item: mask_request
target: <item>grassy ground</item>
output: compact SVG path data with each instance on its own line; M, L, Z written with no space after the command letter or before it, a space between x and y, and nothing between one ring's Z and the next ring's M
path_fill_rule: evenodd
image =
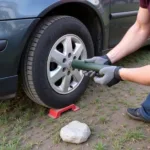
M150 149L150 125L142 122L138 122L130 119L125 113L127 107L138 107L150 91L149 87L138 85L133 83L125 82L120 83L112 88L105 87L99 86L95 84L91 81L88 88L77 104L81 109L80 111L76 112L69 112L65 114L60 118L56 120L51 119L47 116L48 112L48 109L42 107L30 101L21 90L18 93L16 98L12 100L6 101L0 101L0 150L34 150L38 149L43 150L111 150L145 150ZM86 143L79 145L69 144L62 142L59 136L59 129L68 123L74 120L78 120L86 123L90 126L92 133L91 137ZM149 64L150 60L150 50L143 49L118 63L126 67L134 67Z

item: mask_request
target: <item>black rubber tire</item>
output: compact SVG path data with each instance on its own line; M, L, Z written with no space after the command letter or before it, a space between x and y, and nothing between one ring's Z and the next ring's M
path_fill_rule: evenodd
M89 78L85 77L84 78L79 87L71 93L70 94L62 95L54 91L50 85L47 76L47 61L49 53L52 47L57 40L64 35L69 34L74 34L80 37L83 41L86 47L88 55L88 57L92 57L94 54L93 55L94 50L93 43L90 34L85 25L78 20L78 19L68 16L56 16L52 17L49 17L42 21L41 23L37 28L30 41L26 52L24 58L23 66L22 68L23 86L26 93L29 97L31 99L35 102L46 107L61 108L73 103L75 103L85 90L87 86Z

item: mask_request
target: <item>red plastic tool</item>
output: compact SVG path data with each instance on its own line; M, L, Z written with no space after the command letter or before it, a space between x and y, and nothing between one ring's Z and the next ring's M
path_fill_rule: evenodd
M71 105L70 105L61 109L53 109L53 108L49 110L49 112L48 116L55 119L59 118L63 112L65 112L71 109L73 111L78 111L80 108L74 104L73 104Z

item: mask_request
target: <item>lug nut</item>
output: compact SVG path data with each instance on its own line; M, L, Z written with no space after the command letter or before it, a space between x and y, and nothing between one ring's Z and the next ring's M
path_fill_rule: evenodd
M76 56L74 56L73 59L76 59Z
M70 71L68 71L68 76L70 73Z
M71 57L71 53L69 53L68 55L69 59Z
M66 70L66 68L63 68L63 72L67 71Z
M64 58L63 61L64 64L66 62L66 58Z

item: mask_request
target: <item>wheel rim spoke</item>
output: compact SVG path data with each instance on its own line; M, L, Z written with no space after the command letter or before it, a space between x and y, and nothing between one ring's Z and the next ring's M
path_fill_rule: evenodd
M64 76L64 72L62 71L62 67L60 66L58 67L56 67L58 68L53 71L50 71L50 77L52 82L55 83Z
M75 55L77 59L80 57L84 49L83 45L81 44L76 43L75 51L74 52L74 57Z
M66 54L71 53L72 53L73 49L72 45L72 41L71 36L68 36L63 42L64 47L64 51Z
M63 92L67 92L70 86L71 76L72 75L67 75L69 76L65 76L62 81L62 84L60 86Z
M77 70L75 70L75 72L74 70L72 74L73 76L76 80L78 83L82 78L82 77L81 73Z
M51 53L51 56L54 62L55 62L60 65L62 64L63 60L65 57L65 55L57 50L56 48L55 51L54 49Z

